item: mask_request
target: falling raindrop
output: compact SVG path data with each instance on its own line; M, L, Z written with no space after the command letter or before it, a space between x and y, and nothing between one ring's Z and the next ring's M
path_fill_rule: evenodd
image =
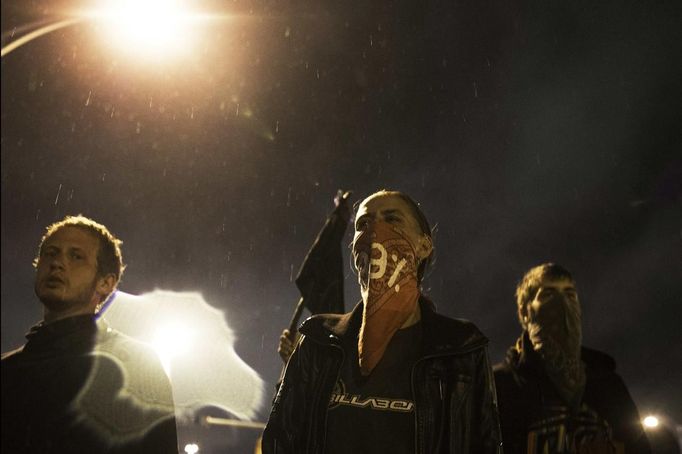
M85 106L89 106L91 101L91 97L92 91L91 92L90 90L87 98L85 102Z
M59 184L58 190L56 196L54 204L57 205L58 203L59 198L62 187L62 184Z
M479 97L478 96L477 86L476 82L473 82L474 94L475 98Z
M279 121L276 121L275 129L275 133L278 133L279 131Z

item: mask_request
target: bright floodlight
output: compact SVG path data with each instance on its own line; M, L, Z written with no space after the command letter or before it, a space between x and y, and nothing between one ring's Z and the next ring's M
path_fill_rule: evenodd
M199 446L195 443L190 443L192 444L187 444L184 448L185 453L190 454L195 454L199 452Z
M171 360L178 355L184 353L188 350L192 340L192 335L188 328L179 323L170 323L160 327L156 330L152 344L158 355L167 374L170 376L170 370Z
M201 17L189 11L184 0L100 0L100 7L86 15L102 21L105 25L104 30L106 39L122 47L126 50L150 56L157 57L173 52L189 50L193 34L189 27Z
M651 415L644 417L643 422L644 426L648 428L656 428L659 424L659 419L655 416Z

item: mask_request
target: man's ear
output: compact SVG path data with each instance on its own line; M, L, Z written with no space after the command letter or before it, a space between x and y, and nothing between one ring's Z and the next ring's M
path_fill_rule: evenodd
M102 277L97 280L96 291L100 298L100 302L102 302L114 291L116 284L116 277L112 272Z
M419 259L422 260L430 256L433 250L433 241L431 237L427 235L423 234L420 238L416 253Z
M523 328L525 328L527 324L528 319L528 315L527 304L522 304L522 305L518 307L518 314L519 320Z

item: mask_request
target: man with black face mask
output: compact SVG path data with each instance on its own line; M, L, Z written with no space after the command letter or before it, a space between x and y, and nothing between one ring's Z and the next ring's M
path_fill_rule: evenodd
M582 346L581 309L575 283L570 273L559 265L548 263L533 268L526 273L516 290L518 314L523 331L515 346L511 347L504 362L495 366L494 370L499 402L500 420L505 452L529 454L544 453L650 453L649 445L641 425L637 409L623 381L615 372L615 360L603 353Z

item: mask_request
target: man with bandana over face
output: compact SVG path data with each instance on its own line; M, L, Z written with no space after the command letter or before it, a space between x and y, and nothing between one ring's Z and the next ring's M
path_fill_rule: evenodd
M494 385L487 354L487 340L474 325L467 321L450 319L436 313L432 303L422 295L420 283L434 249L429 224L417 204L404 193L383 190L371 195L359 205L355 218L355 232L352 248L353 264L357 270L362 300L350 314L324 314L311 317L300 328L300 336L286 366L263 437L264 454L303 453L355 454L372 453L501 453Z
M569 272L559 265L549 263L532 268L519 283L516 293L519 318L523 331L515 346L509 349L505 362L495 366L495 378L499 400L500 418L505 452L514 454L561 453L650 453L649 445L641 425L637 409L623 381L615 372L615 361L606 354L581 346L581 309L574 280Z

